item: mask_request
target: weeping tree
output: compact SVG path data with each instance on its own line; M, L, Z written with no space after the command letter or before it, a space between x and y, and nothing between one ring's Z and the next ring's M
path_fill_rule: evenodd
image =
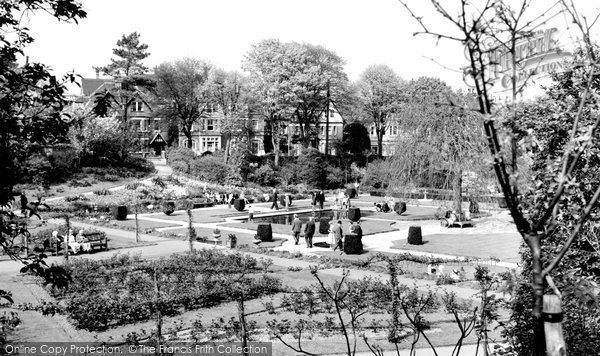
M490 169L482 163L485 150L485 143L481 126L477 114L461 108L470 105L475 98L461 91L455 92L439 79L423 77L408 83L405 88L405 94L408 99L401 109L402 119L398 121L399 135L396 152L392 160L397 172L397 176L401 182L415 184L424 183L412 180L426 176L428 185L432 184L434 176L442 174L452 187L453 209L458 212L462 212L463 172L468 171L475 171L484 177Z
M598 150L597 128L600 123L600 116L594 108L598 106L598 94L594 88L599 67L597 51L592 42L591 32L599 14L579 11L571 1L562 0L555 3L543 15L552 16L562 12L579 32L581 49L576 63L566 67L570 89L563 88L548 102L552 113L548 120L561 122L561 130L555 132L560 139L548 141L544 147L547 152L539 157L543 161L524 194L519 193L518 171L507 166L502 143L515 139L512 132L501 132L498 125L501 104L492 101L493 88L496 78L492 75L497 69L499 56L520 57L519 44L527 44L532 31L545 24L546 18L537 12L526 17L529 1L522 0L515 9L502 1L489 1L478 6L466 1L458 1L458 14L436 1L431 0L438 22L443 21L451 26L452 31L437 32L427 18L415 13L407 3L400 1L421 27L421 33L460 43L464 46L468 63L465 73L475 91L477 102L475 109L482 122L495 174L517 229L527 247L524 257L528 299L517 312L527 321L520 324L523 336L519 341L520 354L545 355L547 350L553 355L564 355L566 351L558 338L545 339L543 300L551 300L549 292L561 298L562 294L553 280L553 276L565 280L565 275L577 277L586 264L569 264L582 255L574 246L589 240L586 233L595 229L598 210L597 202L600 197L600 181L590 176ZM565 285L566 289L577 290L577 294L598 295L598 288L588 276L586 284L576 285L574 280ZM523 89L514 71L508 75L515 92ZM548 129L541 125L531 127L535 137ZM588 243L587 248L594 248L594 244ZM590 350L597 352L597 345Z

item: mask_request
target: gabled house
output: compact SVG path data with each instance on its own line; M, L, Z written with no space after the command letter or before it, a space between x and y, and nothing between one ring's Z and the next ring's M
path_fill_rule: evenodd
M160 123L161 119L154 116L150 101L146 98L144 94L139 94L128 107L127 118L137 136L141 143L141 149L138 153L144 156L163 156L166 143L160 130ZM82 78L81 83L79 96L74 100L74 107L89 111L94 107L96 94L117 89L120 85L119 81L112 78ZM159 140L157 134L161 136ZM121 111L120 115L124 115Z

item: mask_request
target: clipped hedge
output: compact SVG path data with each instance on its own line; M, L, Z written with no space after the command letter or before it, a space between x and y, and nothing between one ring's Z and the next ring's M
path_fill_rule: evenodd
M407 242L412 245L421 245L423 244L422 237L422 231L420 226L410 226L409 228Z
M127 212L128 214L127 206L121 205L117 206L115 206L111 207L111 212L114 219L119 220L126 220L127 218Z
M257 238L263 242L271 241L273 240L272 233L272 229L271 224L265 223L260 223L262 224L258 224L257 231Z

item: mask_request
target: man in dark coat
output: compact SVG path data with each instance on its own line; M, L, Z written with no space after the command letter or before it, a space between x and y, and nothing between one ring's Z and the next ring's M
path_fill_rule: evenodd
M313 236L316 230L313 216L309 216L309 220L305 226L305 230L304 231L306 244L308 248L312 248L312 244Z
M278 210L278 194L276 189L273 189L273 198L272 196L273 202L271 208L271 209L276 208L274 209Z
M325 194L323 190L322 190L317 194L319 194L318 199L319 206L320 210L323 210L323 206L325 201Z
M334 252L339 247L343 254L343 241L342 222L337 220L337 224L334 226L333 231L335 239L336 244L334 248Z
M302 223L297 214L294 214L294 219L292 223L292 232L294 237L295 245L298 245L301 231Z

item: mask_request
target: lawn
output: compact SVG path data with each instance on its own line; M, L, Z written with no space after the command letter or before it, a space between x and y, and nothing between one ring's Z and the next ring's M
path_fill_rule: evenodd
M252 242L255 234L250 232L246 233L241 233L232 231L228 231L225 229L221 229L221 237L222 245L224 245L228 234L232 233L236 235L237 239L237 245L240 246L242 245L255 246ZM170 229L162 233L162 235L171 238L183 239L187 240L188 232L188 228L180 228L178 229ZM281 246L286 240L279 238L274 238L273 241L260 243L260 247L268 248ZM213 229L195 227L195 230L198 237L212 237Z
M361 221L361 224L364 236L384 232L394 231L398 229L392 226L396 222L392 221L370 220L367 218ZM257 231L258 224L246 222L234 223L225 223L221 226L226 226L238 228L248 229L253 231ZM273 233L288 235L291 235L291 225L277 224L271 224ZM349 229L349 220L341 220L344 233L347 233ZM319 233L319 227L317 222L317 230L314 237L325 236L327 235Z
M470 234L432 234L423 236L423 245L409 245L405 239L393 241L393 248L404 250L428 252L485 259L491 258L509 262L517 262L520 260L518 252L522 241L520 237L513 233L492 233Z

